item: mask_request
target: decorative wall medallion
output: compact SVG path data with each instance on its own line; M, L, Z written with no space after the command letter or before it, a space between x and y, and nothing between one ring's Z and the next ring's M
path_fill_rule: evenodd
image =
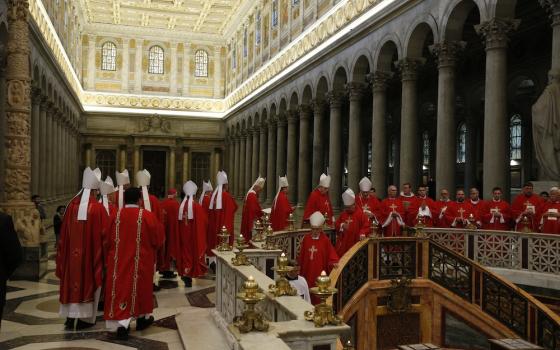
M411 302L411 287L410 289L411 280L405 277L406 278L399 278L391 280L391 288L389 292L389 299L387 305L390 311L394 313L399 313L406 312L410 308Z

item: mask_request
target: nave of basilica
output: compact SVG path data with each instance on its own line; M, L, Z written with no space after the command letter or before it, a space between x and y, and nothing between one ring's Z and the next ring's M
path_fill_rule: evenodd
M0 349L444 349L560 349L560 189L560 133L560 0L0 0L0 328ZM299 293L302 278L308 291ZM124 320L113 314L128 312Z

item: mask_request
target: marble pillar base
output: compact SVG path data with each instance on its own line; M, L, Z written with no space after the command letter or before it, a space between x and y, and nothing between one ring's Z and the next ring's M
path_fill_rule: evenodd
M47 248L48 242L41 242L38 247L22 247L23 260L19 267L16 270L10 280L24 280L37 281L44 277L47 272L48 258L48 250Z

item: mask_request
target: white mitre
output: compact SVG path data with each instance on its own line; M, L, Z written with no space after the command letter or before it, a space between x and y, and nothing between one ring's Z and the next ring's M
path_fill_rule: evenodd
M82 192L78 211L78 215L77 220L82 221L86 221L87 219L88 207L91 191L95 189L99 189L100 184L101 180L101 172L98 167L94 170L89 167L84 169L82 181Z
M254 190L255 186L257 186L262 189L264 186L266 179L259 176L251 187L249 191L247 193L245 199L246 199L250 192L257 192Z
M210 180L207 182L203 181L202 191L199 199L199 203L202 204L204 196L207 193L205 192L209 192L213 190L213 188Z
M209 208L212 209L222 209L222 196L223 186L224 184L228 184L228 180L227 175L224 171L219 171L217 175L217 187L214 191L211 198Z
M319 184L319 186L326 187L324 188L329 188L330 186L331 180L331 176L323 173L320 177Z
M354 204L355 202L355 194L352 189L348 188L342 195L342 199L345 206L350 206Z
M372 188L372 183L369 178L365 177L364 177L360 180L359 185L359 187L361 192L369 192Z
M142 191L142 196L144 204L144 208L149 211L151 212L151 204L149 199L149 195L147 187L151 184L150 183L151 176L148 170L144 169L139 171L136 174L136 181L139 187L141 187Z
M130 180L129 173L127 169L126 169L121 172L116 171L116 178L118 189L118 205L119 209L123 208L124 206L124 185L126 185L130 184Z
M309 221L312 228L322 228L323 225L325 221L323 214L318 211L316 211L309 217Z
M189 180L184 184L183 189L184 194L185 192L185 196L181 204L179 210L179 215L178 217L181 222L183 219L184 207L187 203L187 219L193 219L193 199L197 192L198 187L193 181Z
M108 215L109 213L110 215L109 209L108 194L114 193L117 190L114 186L112 178L109 176L107 176L104 182L100 182L100 185L99 189L100 193L102 196L101 201Z
M277 194L276 195L273 202L273 208L275 207L278 196L283 187L289 187L287 175L286 175L282 177L279 177Z

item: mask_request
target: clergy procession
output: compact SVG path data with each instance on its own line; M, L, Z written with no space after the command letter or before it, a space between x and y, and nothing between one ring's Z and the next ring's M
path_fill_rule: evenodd
M219 235L224 228L229 234L229 245L233 244L236 237L234 223L238 205L228 190L228 177L224 171L218 172L216 189L209 181L203 183L197 200L198 186L192 181L185 182L179 202L176 189L168 189L167 198L161 201L149 192L151 174L145 169L135 174L137 187L133 187L127 170L116 173L116 187L110 175L103 180L100 169L86 168L83 174L82 189L67 206L57 247L56 274L60 281L60 314L66 318L66 329L84 329L95 325L98 308L103 310L106 327L114 331L119 339L126 339L133 319L137 330L145 329L153 323L153 292L159 290L154 278L157 271L164 278L180 277L187 288L192 287L192 279L215 271L216 261L212 250L216 247ZM317 278L323 270L328 273L337 266L339 259L358 242L374 232L385 237L404 236L409 228L422 227L506 230L560 234L560 189L552 187L547 200L533 193L533 183L526 183L511 205L502 199L502 188L494 187L492 199L482 201L476 188L469 189L468 196L462 188L456 189L455 201L451 199L448 189L441 190L439 200L429 198L427 186L420 186L415 193L409 183L403 184L400 193L395 185L388 186L387 198L379 199L367 176L360 180L358 194L348 187L342 194L343 208L336 218L329 197L330 175L322 174L315 189L309 194L300 225L311 230L303 237L296 263L300 272L290 279L309 300L308 288L314 287ZM256 220L262 220L265 213L269 215L273 231L286 231L295 209L288 199L289 185L287 176L279 177L278 189L271 208L263 208L258 199L266 180L259 176L244 197L239 235L250 245ZM333 229L337 239L335 245L324 232ZM314 304L319 302L313 295L310 300Z

